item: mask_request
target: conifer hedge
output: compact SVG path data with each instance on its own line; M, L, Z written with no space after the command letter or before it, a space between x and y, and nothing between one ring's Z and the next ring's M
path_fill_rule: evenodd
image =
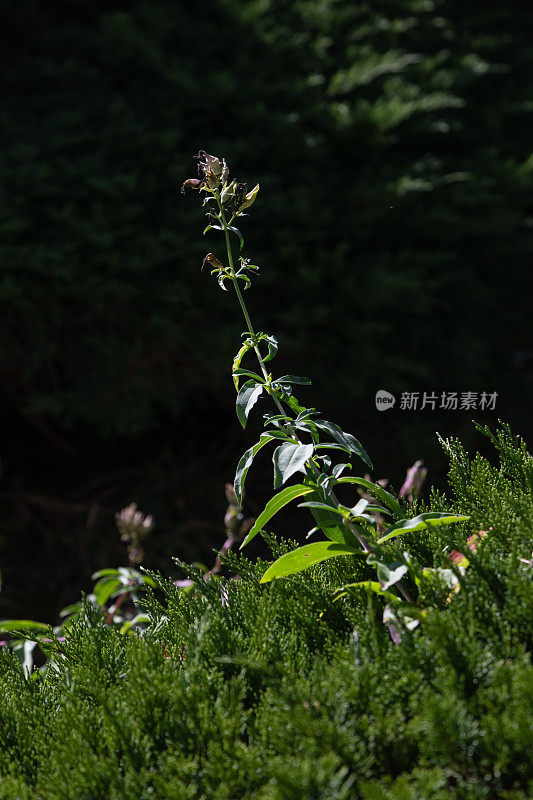
M158 586L147 603L151 621L143 633L120 634L87 606L65 641L43 644L51 659L47 671L25 676L17 660L4 648L0 657L0 799L5 800L232 800L236 798L264 800L527 800L533 788L531 715L533 710L531 540L533 463L523 444L503 427L493 439L500 456L495 467L479 455L471 459L457 440L444 442L450 461L450 498L433 493L431 508L438 511L452 502L457 512L471 516L468 523L404 535L401 546L422 562L457 572L459 592L436 588L421 627L401 631L401 641L394 645L383 622L380 599L362 592L332 603L332 587L366 575L364 563L341 557L287 579L259 586L266 565L231 553L226 564L241 579L205 582L198 572L182 565L196 581L193 593L181 593L171 581L155 576ZM468 553L470 565L461 572L450 557L452 549ZM294 545L269 538L274 556ZM468 550L468 536L485 530L474 553Z

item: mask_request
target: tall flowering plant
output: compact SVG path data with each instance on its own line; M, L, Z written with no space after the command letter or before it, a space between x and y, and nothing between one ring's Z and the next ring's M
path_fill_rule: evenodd
M295 388L311 384L307 377L291 374L276 376L270 371L279 346L275 335L255 329L243 295L260 268L242 255L245 239L236 224L257 199L259 184L248 192L246 184L231 177L225 160L200 150L197 156L198 176L185 181L181 190L198 192L209 221L203 232L216 231L224 237L225 253L222 259L210 251L204 258L202 269L208 267L222 289L232 288L243 315L246 327L242 344L233 361L232 376L236 391L236 414L244 429L250 414L262 396L270 397L271 411L264 414L264 430L257 441L244 453L237 466L234 483L237 499L241 504L247 475L257 453L268 445L273 446L273 476L275 493L240 544L245 547L282 508L295 501L313 515L316 524L309 533L321 532L325 538L302 546L282 556L267 568L260 581L265 583L291 575L335 557L346 556L365 561L375 569L376 580L360 581L338 588L337 598L358 587L383 596L387 602L384 619L397 629L402 625L416 627L423 613L406 583L419 588L424 580L441 580L437 570L420 570L406 552L401 561L390 553L390 542L405 534L466 521L466 517L447 512L427 512L407 519L399 498L368 478L345 473L353 470L354 464L362 462L372 470L372 462L358 439L321 415L316 409L303 405L295 395ZM352 505L340 503L335 488L350 483L366 494Z

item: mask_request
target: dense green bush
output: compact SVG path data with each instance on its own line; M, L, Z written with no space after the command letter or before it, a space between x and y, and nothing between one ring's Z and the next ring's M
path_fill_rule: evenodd
M152 622L144 634L120 635L87 608L65 642L50 642L51 666L26 680L17 661L6 651L1 656L0 752L1 800L147 800L152 797L173 799L348 800L357 796L366 800L526 800L533 788L531 714L533 710L531 544L533 469L526 447L503 427L493 438L501 460L495 467L478 455L471 460L457 440L443 443L451 460L450 483L454 497L432 496L433 510L451 505L471 520L453 528L411 533L403 538L412 554L435 567L450 566L452 549L469 552L470 566L459 576L460 592L436 591L420 629L402 631L402 641L394 646L381 619L380 599L362 592L332 604L332 588L369 568L348 558L338 558L293 577L258 585L266 564L231 554L226 563L241 579L205 582L198 573L185 567L197 583L194 593L185 594L161 577L148 605ZM487 533L473 554L468 550L467 537L483 528ZM293 546L270 541L275 556Z

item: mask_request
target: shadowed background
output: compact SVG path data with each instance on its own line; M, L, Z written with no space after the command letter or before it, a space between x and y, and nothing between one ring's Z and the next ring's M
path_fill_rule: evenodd
M244 327L236 303L199 269L208 249L223 257L223 243L214 232L202 239L204 219L197 196L181 198L179 184L196 173L192 156L201 148L226 158L232 175L262 189L251 214L242 224L249 254L262 271L246 297L257 328L278 335L281 350L273 369L311 376L314 386L298 396L359 438L375 461L374 478L388 476L397 488L414 459L424 458L432 483L442 483L446 465L434 434L461 435L467 444L483 447L469 421L509 420L517 433L529 435L533 350L528 323L531 251L531 77L533 16L527 3L436 0L257 2L30 2L11 3L4 15L0 241L2 410L0 567L4 578L0 617L31 616L53 621L59 607L76 600L95 569L126 562L114 525L114 513L133 500L157 519L144 563L169 573L172 555L212 562L212 548L223 543L224 483L232 478L237 459L261 429L261 413L244 433L235 418L230 366ZM401 411L401 392L498 392L495 411ZM266 454L248 478L247 513L256 514L272 488ZM373 398L380 388L397 396L396 408L379 413Z

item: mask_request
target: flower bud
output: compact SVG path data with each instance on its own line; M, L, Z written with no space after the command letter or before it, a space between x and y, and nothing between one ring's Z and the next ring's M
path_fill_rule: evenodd
M225 186L221 193L220 200L222 205L225 205L230 200L235 198L236 187L239 186L234 179L233 181Z
M259 184L256 185L251 191L246 194L242 203L239 208L239 211L243 211L245 209L249 207L254 203L256 198L259 191Z

